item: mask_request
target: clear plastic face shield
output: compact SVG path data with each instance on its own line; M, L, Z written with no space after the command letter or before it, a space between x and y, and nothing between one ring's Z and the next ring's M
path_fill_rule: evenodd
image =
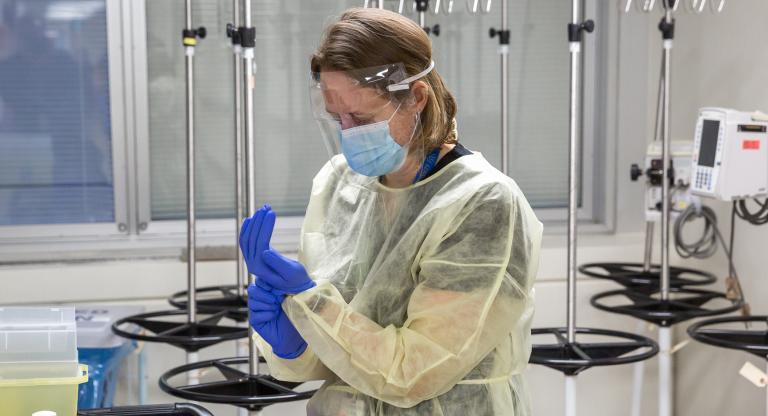
M411 87L411 83L426 75L434 67L434 62L425 71L409 77L401 63L348 71L324 70L312 73L310 89L310 102L313 115L319 125L322 137L335 168L342 169L344 163L359 174L370 177L381 176L414 166L418 169L429 149L420 149L415 139L420 129L420 119Z

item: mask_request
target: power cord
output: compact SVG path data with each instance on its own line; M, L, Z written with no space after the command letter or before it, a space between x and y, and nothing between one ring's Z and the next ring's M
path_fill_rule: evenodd
M733 253L735 230L735 219L738 214L741 219L737 209L737 202L734 202L731 215L731 223L730 244L727 244L718 227L716 214L710 207L697 204L690 204L678 217L675 223L674 232L675 249L682 258L695 258L702 259L710 257L716 253L719 243L728 258L729 276L726 280L726 297L733 302L740 302L742 306L742 313L745 317L750 315L750 307L746 300L738 274L733 261ZM683 229L685 225L699 219L704 219L704 229L699 238L693 242L686 242L683 237ZM760 211L756 214L751 214L754 219L766 214ZM768 212L768 200L764 206Z
M763 225L768 223L768 198L761 202L757 199L752 199L759 207L758 212L751 212L747 206L747 200L734 201L734 209L738 217L754 225Z
M675 249L681 258L694 258L703 259L708 258L715 254L717 250L717 218L715 212L710 208L706 206L701 206L697 207L696 204L690 204L687 208L680 213L675 223L674 230ZM683 235L683 228L689 223L699 219L704 219L704 229L700 236L696 241L689 243L684 240Z

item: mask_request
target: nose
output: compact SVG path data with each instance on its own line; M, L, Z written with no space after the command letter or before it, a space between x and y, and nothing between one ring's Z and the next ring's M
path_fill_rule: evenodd
M354 127L355 127L355 125L350 115L346 114L347 115L340 115L341 125L341 129L344 130Z

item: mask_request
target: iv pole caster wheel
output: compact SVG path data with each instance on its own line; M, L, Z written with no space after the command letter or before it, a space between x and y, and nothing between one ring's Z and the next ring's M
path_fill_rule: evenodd
M170 370L160 377L159 384L163 391L174 396L197 402L227 404L245 408L251 411L258 411L269 405L309 399L317 390L303 390L304 383L298 383L279 381L268 375L250 375L237 367L248 366L250 360L246 357L233 357L206 361L184 365ZM192 385L172 386L170 379L193 371L198 371L204 376L214 376L218 380Z
M768 316L754 316L740 317L731 317L715 318L701 321L689 327L687 331L692 338L702 343L719 347L744 351L768 359ZM758 323L759 328L743 327L751 323ZM713 326L722 326L720 325L730 326L726 328L709 328Z
M646 360L656 355L659 350L658 345L652 340L646 337L634 334L605 329L575 328L575 332L582 340L571 343L567 340L567 328L541 328L532 330L532 336L552 335L556 338L557 342L553 344L534 344L529 363L543 365L562 372L566 375L572 376L592 367L621 365ZM592 337L593 341L585 340Z
M659 290L649 293L636 292L629 290L613 290L594 295L590 300L591 305L600 310L613 313L628 315L664 327L669 327L677 323L696 318L726 314L737 310L742 306L741 302L734 302L727 299L725 294L708 290L681 288L670 288L670 298L666 301L659 299ZM617 299L625 301L620 303Z
M247 297L245 287L241 298L237 293L237 287L233 285L225 286L214 286L198 288L195 291L197 310L201 312L206 312L213 313L227 311L227 317L238 322L245 322L248 318ZM181 291L171 295L168 299L170 305L181 310L187 310L187 291Z
M147 313L126 317L115 322L112 326L112 331L117 335L125 338L153 342L166 343L181 348L188 352L195 352L201 349L221 342L248 337L248 328L234 326L220 325L220 321L226 318L227 312L225 311L214 313L198 313L199 321L192 323L187 321L187 311L174 310ZM134 331L137 325L143 331Z
M660 287L660 265L656 264L652 265L650 271L645 271L642 263L590 263L581 265L578 269L580 273L592 277L611 280L631 290L641 292L655 292ZM713 284L717 281L717 277L710 273L694 269L679 267L670 267L670 287L676 288L690 286L701 286Z

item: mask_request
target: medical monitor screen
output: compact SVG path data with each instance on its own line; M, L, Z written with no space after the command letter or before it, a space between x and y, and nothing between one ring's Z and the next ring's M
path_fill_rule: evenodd
M715 120L708 120L704 119L703 124L699 153L698 164L701 166L714 167L716 153L720 122Z

